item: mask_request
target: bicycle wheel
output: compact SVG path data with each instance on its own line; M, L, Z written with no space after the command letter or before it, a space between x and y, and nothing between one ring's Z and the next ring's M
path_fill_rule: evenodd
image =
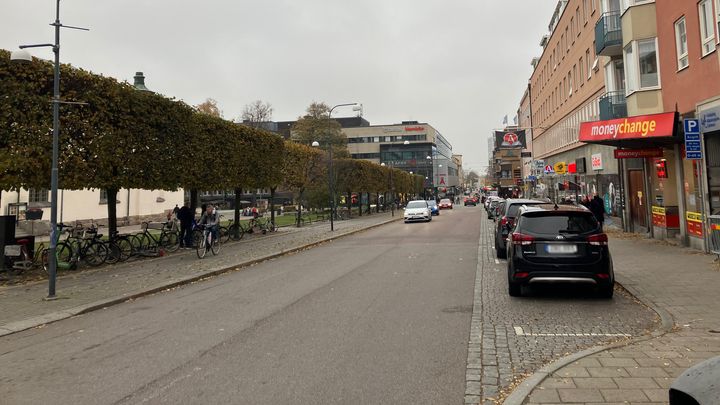
M121 236L116 238L114 242L120 250L120 261L126 261L132 256L133 252L133 246L131 241L129 237Z
M63 242L56 244L56 255L55 253L57 263L61 263L70 264L74 259L75 251L74 247L70 244Z
M197 254L198 258L203 259L205 256L207 252L206 242L206 238L203 237L205 233L203 233L196 245L197 247Z
M211 245L211 250L213 254L213 255L217 255L219 253L220 249L221 241L218 239L213 239Z
M276 232L278 228L276 224L274 222L270 221L268 224L268 231L271 232Z
M178 233L173 231L169 231L163 233L160 238L160 246L169 252L176 252L179 248L179 242Z
M245 230L240 224L234 223L228 228L228 232L229 238L230 238L237 241L242 239L245 233ZM225 242L224 240L223 243Z
M130 256L133 256L138 254L141 252L142 238L138 237L140 236L136 234L130 234L128 235L127 235L126 239L130 242L131 250Z
M42 266L42 267L46 274L49 274L49 253L48 249L43 249L40 253L40 262Z
M109 241L104 243L105 247L106 247L107 251L106 263L113 264L117 263L121 260L122 254L119 246L113 241Z
M221 226L219 228L218 226L218 231L219 239L223 242L221 243L226 243L230 240L230 236L229 229L228 227Z
M108 250L104 243L97 241L91 241L85 249L83 257L84 262L91 266L96 267L102 265L107 259L108 254Z

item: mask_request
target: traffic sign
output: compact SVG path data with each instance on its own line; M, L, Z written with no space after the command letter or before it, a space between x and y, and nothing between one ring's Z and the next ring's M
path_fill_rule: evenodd
M555 172L553 166L549 165L546 165L544 169L545 174L553 174Z
M700 134L700 121L697 119L685 119L683 123L684 124L685 140L685 158L689 160L698 160L703 158Z

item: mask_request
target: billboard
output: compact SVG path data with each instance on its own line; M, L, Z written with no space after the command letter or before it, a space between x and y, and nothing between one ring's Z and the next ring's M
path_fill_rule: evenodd
M638 116L602 121L581 123L579 140L586 143L636 139L671 137L675 136L676 112Z
M522 149L526 148L526 141L525 130L520 130L516 131L495 131L495 143L496 149Z

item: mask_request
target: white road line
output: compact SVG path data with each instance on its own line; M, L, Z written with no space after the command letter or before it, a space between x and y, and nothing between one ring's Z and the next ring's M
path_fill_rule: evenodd
M590 336L607 337L630 337L630 334L612 333L526 333L521 326L513 326L514 330L517 336L544 337L586 337Z
M500 262L497 258L495 259L493 260L495 260L495 264L498 264L499 266Z

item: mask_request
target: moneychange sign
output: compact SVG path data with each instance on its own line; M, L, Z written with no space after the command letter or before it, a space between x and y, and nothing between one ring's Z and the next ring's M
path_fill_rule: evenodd
M676 116L675 112L649 115L637 116L604 121L588 122L581 123L579 140L582 142L591 143L606 142L616 140L623 140L670 137L675 136Z

